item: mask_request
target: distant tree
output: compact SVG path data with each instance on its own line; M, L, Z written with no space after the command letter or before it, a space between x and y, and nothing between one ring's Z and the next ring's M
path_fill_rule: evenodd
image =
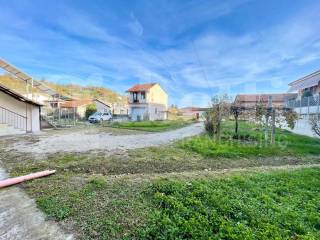
M87 119L88 117L96 112L97 112L97 108L95 104L93 103L91 104L89 104L86 108L85 115Z

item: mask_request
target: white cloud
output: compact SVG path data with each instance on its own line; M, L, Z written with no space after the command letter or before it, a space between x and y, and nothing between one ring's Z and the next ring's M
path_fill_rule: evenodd
M132 21L128 23L128 25L129 29L133 32L132 33L140 37L141 36L143 35L143 27L142 25L138 20L132 12L130 15L130 16L132 20Z

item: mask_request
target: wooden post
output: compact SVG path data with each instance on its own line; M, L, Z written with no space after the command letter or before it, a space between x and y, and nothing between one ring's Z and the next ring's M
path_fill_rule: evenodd
M275 136L276 132L274 131L276 131L275 124L275 110L273 107L272 112L272 129L271 140L271 144L275 144Z

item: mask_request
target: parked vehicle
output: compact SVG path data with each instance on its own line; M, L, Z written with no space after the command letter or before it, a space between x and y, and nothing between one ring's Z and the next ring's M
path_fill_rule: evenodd
M112 114L110 112L100 113L102 112L97 112L89 116L88 121L91 123L96 123L106 121L108 121L112 119Z

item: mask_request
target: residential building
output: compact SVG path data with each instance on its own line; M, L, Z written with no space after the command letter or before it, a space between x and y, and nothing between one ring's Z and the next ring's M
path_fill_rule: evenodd
M287 101L291 99L295 99L298 95L295 93L274 93L270 94L238 94L235 99L234 103L239 106L246 107L251 108L249 107L254 107L258 104L262 104L266 106L268 106L269 102L272 101L272 106L275 107L283 107L286 105Z
M132 121L149 120L163 120L167 119L168 101L168 95L162 87L157 83L148 83L144 84L137 84L126 91L129 93L128 99L129 107L129 112Z
M314 135L311 129L309 119L310 121L310 117L316 117L320 119L320 70L294 81L289 84L289 91L298 93L296 99L287 102L287 106L295 110L299 115L299 119L296 124L294 132L306 135L312 136Z
M107 104L100 100L96 99L91 100L89 99L83 99L81 100L76 100L66 101L60 104L60 109L61 107L62 111L70 109L70 111L74 111L76 118L81 119L85 119L86 116L85 115L87 107L91 104L95 104L96 107L98 112L104 113L107 112L111 112L111 107Z
M289 84L289 92L298 92L299 96L299 98L301 98L305 95L306 96L319 96L320 94L320 70L294 81L290 83Z
M203 117L203 114L209 110L209 108L193 107L184 107L179 109L182 116L184 117L196 119L199 119Z
M41 104L31 100L16 92L3 85L0 85L0 135L8 135L22 133L36 132L40 131L40 110Z

